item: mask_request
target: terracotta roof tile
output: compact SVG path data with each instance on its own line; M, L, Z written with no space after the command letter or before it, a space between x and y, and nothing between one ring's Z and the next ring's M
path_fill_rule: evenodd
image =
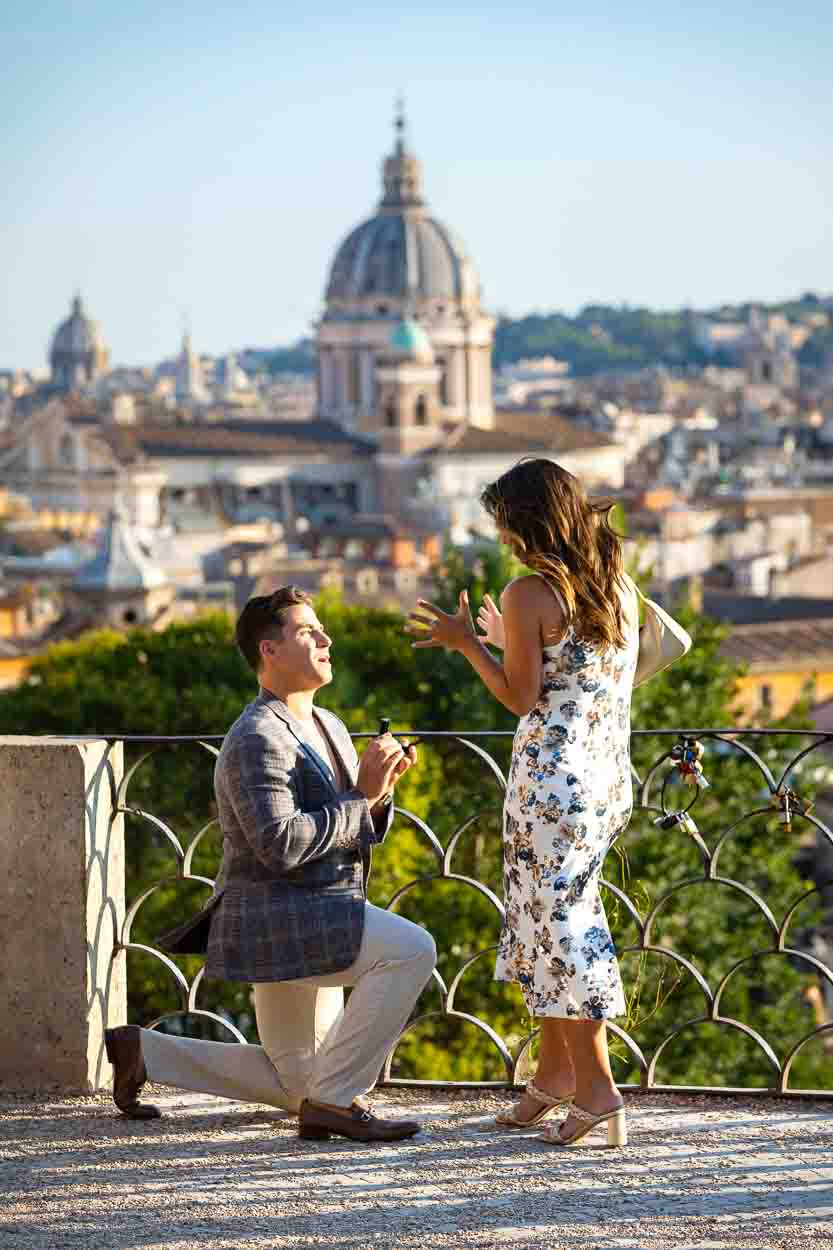
M375 444L370 440L351 434L332 422L318 420L294 422L262 421L238 421L182 424L146 423L129 426L99 425L94 418L84 417L74 418L73 424L88 427L95 426L97 436L103 439L124 464L145 457L207 456L296 455L370 455L375 449Z
M720 652L726 657L746 663L757 669L798 669L809 673L820 667L833 666L833 615L823 619L736 626L721 645Z
M495 414L495 429L484 429L470 425L455 427L441 444L422 453L427 456L439 454L470 454L532 453L536 452L553 453L603 448L613 446L610 440L599 434L576 425L557 414L514 410L497 410Z

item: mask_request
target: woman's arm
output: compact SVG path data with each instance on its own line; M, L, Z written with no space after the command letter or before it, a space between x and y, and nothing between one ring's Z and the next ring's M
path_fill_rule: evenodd
M481 641L503 651L505 644L505 634L502 615L491 596L486 593L478 613L477 624L482 631L480 636Z
M423 599L417 602L423 614L411 613L407 632L424 634L423 626L429 626L430 634L411 644L415 647L443 646L460 652L470 663L492 694L516 715L523 716L532 709L540 693L542 657L540 603L540 589L549 594L546 588L533 585L538 579L520 578L506 586L501 599L505 636L505 649L503 663L496 659L477 637L472 620L466 591L461 592L458 613L450 615Z

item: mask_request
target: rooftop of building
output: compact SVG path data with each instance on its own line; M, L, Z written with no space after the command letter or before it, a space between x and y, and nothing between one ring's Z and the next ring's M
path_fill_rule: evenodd
M351 433L333 421L316 419L299 421L239 420L181 424L149 423L127 427L100 424L95 416L85 415L73 418L73 424L85 427L95 426L98 436L104 439L122 463L131 463L146 457L199 457L268 455L330 455L335 448L342 454L359 456L372 454L376 447L372 440Z
M833 610L827 619L785 621L734 626L730 634L721 645L721 653L729 658L748 664L754 668L777 669L797 669L812 673L817 667L833 667Z
M719 621L736 625L769 625L773 624L833 620L833 598L795 595L776 597L741 594L733 590L724 590L713 587L705 587L703 593L703 610L705 614Z
M329 523L325 522L313 526L310 532L314 537L365 538L372 539L404 537L409 538L441 534L444 527L418 518L413 519L381 514L363 514L359 513Z
M482 455L512 453L557 453L614 447L614 443L605 436L574 424L558 414L514 409L498 409L495 413L495 426L491 429L470 425L453 426L444 440L422 454L429 456L441 454L466 455Z
M92 559L75 572L72 583L73 589L84 592L119 593L151 590L166 585L168 580L162 568L155 563L150 553L144 549L124 511L120 508L111 512L101 537L101 546Z

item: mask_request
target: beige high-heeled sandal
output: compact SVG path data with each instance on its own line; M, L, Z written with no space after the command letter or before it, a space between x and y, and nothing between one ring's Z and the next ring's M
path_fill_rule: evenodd
M575 1145L592 1131L594 1127L606 1123L608 1136L607 1147L622 1147L628 1144L627 1128L624 1104L601 1115L594 1115L573 1103L568 1113L581 1123L578 1128L567 1140L561 1136L561 1127L549 1126L539 1135L540 1140L562 1147L570 1147Z
M572 1100L572 1096L562 1097L553 1097L540 1089L530 1080L525 1087L526 1094L543 1104L541 1110L527 1120L522 1120L513 1114L518 1104L509 1111L500 1113L495 1119L495 1124L502 1128L525 1128L534 1127L561 1108L570 1107Z

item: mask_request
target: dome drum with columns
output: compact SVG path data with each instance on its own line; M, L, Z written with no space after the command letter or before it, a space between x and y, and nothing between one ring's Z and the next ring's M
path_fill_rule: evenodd
M386 427L380 399L378 369L387 366L392 336L404 322L421 328L428 338L437 375L438 424L468 423L489 428L493 425L491 373L491 349L494 321L481 311L479 280L465 249L443 225L429 215L422 194L421 164L406 146L402 113L397 117L395 149L383 165L383 195L376 214L353 230L339 248L331 267L326 293L326 311L317 328L319 415L352 427L375 432Z

